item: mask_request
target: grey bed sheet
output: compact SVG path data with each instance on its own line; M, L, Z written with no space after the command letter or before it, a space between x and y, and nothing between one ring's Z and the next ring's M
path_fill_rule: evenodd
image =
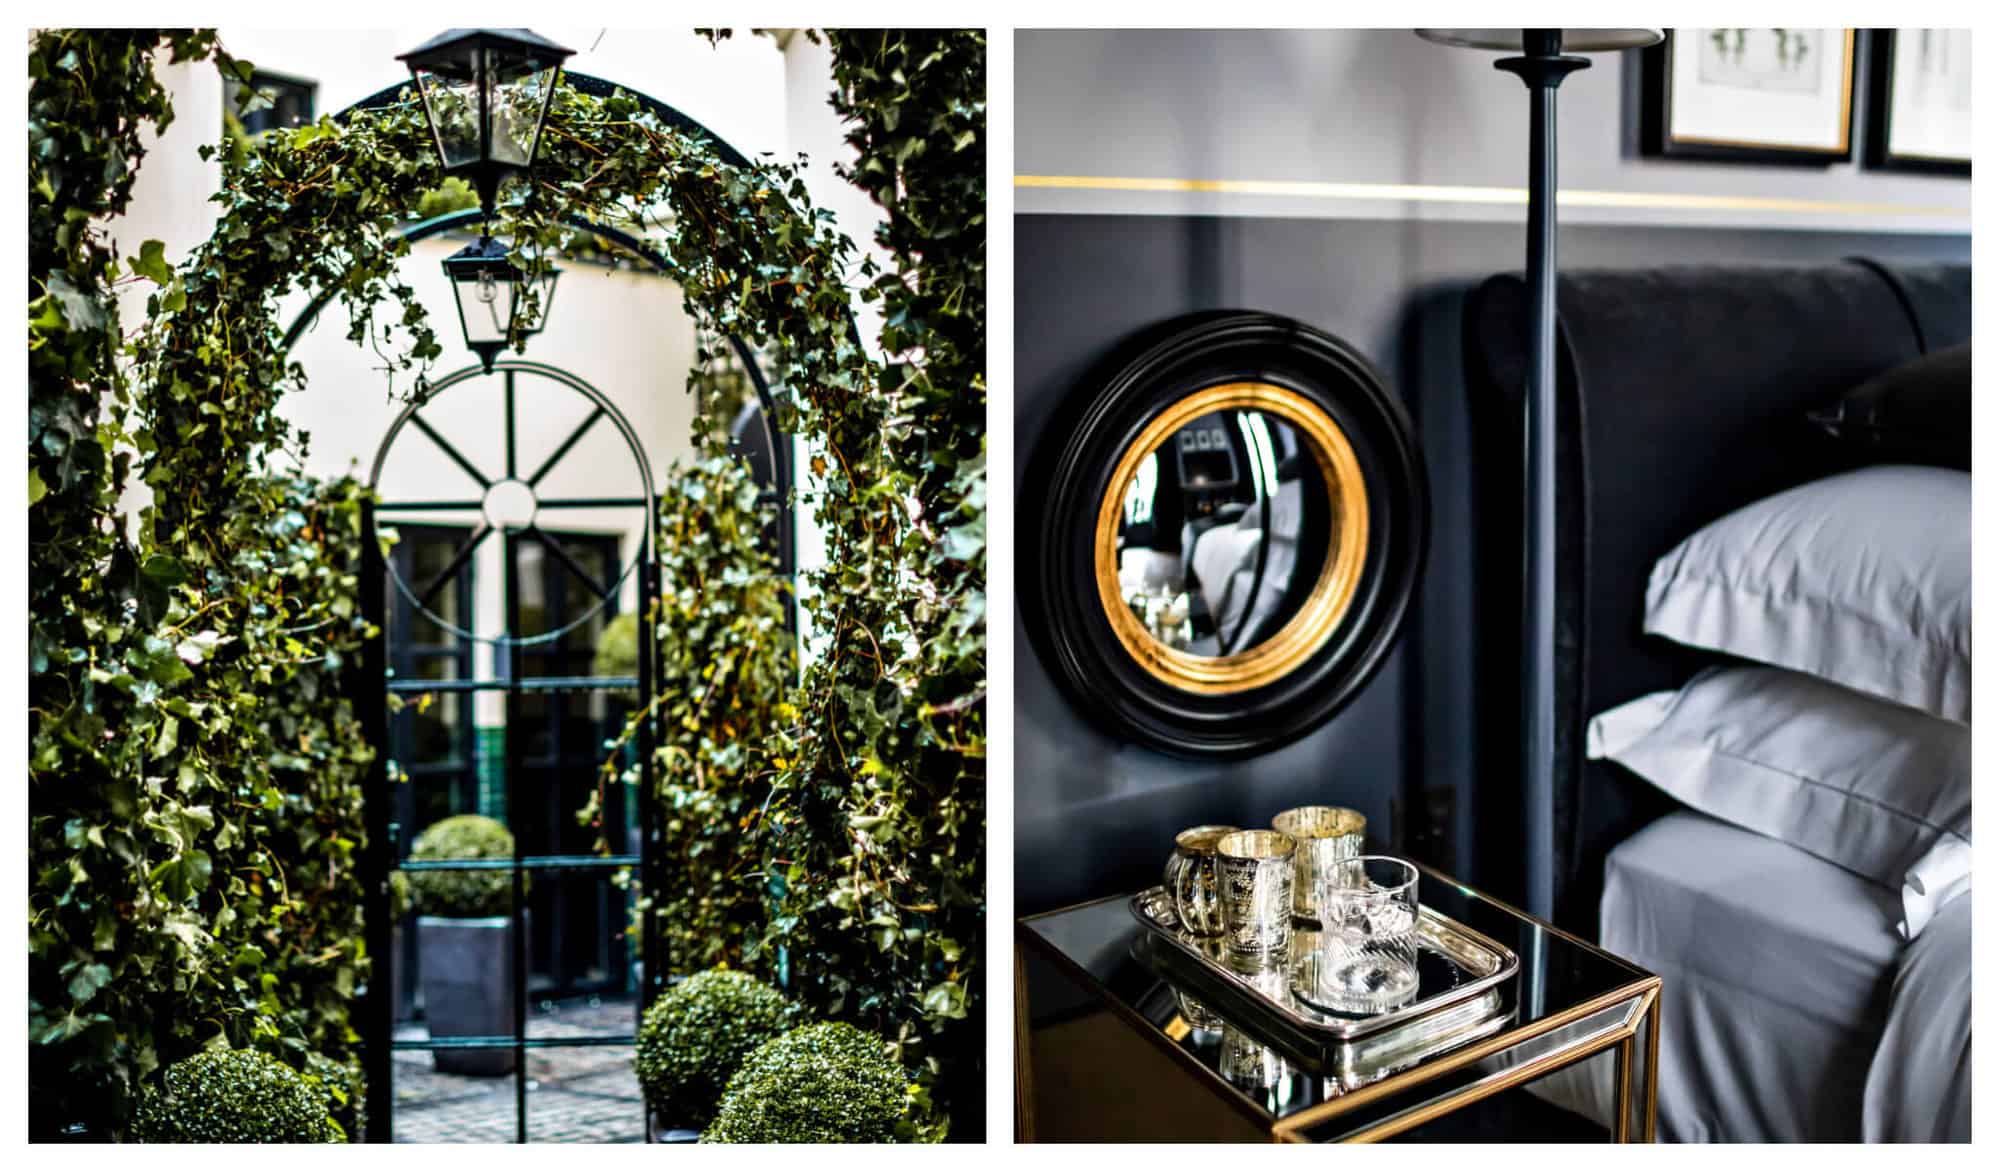
M1894 928L1900 912L1897 894L1783 843L1686 810L1655 821L1609 855L1600 922L1604 947L1663 977L1659 1107L1660 1138L1672 1141L1840 1141L1862 1139L1864 1086L1888 1017L1902 943Z
M1971 967L1972 895L1967 893L1947 903L1903 953L1896 977L1893 1007L1867 1080L1863 1132L1868 1141L1929 1142L1969 1142L1971 1138Z

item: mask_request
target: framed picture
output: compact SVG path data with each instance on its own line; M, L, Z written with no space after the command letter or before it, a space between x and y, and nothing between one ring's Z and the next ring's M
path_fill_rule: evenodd
M1865 160L1871 168L1970 176L1972 159L1971 29L1880 29L1870 32L1870 111Z
M1855 29L1702 28L1668 30L1665 40L1642 54L1642 149L1649 155L1769 163L1823 165L1854 158Z

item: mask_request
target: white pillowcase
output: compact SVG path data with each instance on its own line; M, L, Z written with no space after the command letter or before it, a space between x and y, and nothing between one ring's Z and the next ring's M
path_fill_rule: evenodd
M1925 855L1909 868L1904 879L1902 896L1905 918L1897 928L1906 939L1914 940L1947 904L1970 891L1972 880L1972 853L1969 841L1954 835L1944 835Z
M1969 723L1971 714L1971 476L1942 468L1882 464L1803 485L1738 510L1703 528L1656 562L1648 587L1645 630L1682 643L1800 671L1953 721Z
M1911 866L1943 839L1969 844L1971 728L1878 700L1798 673L1757 666L1709 668L1677 692L1657 692L1597 715L1588 728L1588 756L1617 762L1694 810L1780 840L1892 889L1903 885Z

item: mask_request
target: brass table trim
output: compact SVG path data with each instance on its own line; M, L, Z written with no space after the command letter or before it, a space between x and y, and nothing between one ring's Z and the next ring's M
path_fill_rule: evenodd
M1646 1107L1641 1142L1649 1144L1655 1142L1657 1121L1659 1056L1660 1048L1660 991L1656 990L1653 1004L1648 1020L1648 1031L1645 1062L1647 1072L1646 1093Z
M1640 1014L1652 1006L1661 978L1649 977L1528 1025L1515 1029L1306 1110L1274 1124L1274 1130L1301 1131L1355 1110L1377 1099L1406 1090L1553 1031L1594 1014L1628 1003L1636 1007L1613 1033L1592 1036L1564 1049L1556 1050L1517 1069L1535 1069L1537 1073L1481 1089L1481 1083L1440 1101L1449 1109L1466 1105L1591 1056L1623 1037L1630 1037ZM1407 1124L1411 1128L1446 1111L1439 1110ZM1379 1126L1360 1133L1368 1136L1380 1130ZM1578 1046L1589 1046L1587 1053L1576 1054ZM1391 1136L1404 1127L1382 1133ZM1567 1055L1570 1061L1551 1061Z
M1034 1117L1031 1051L1031 1031L1028 1019L1028 1001L1025 970L1018 952L1018 939L1014 967L1015 1015L1015 1072L1016 1142L1034 1143Z
M1572 1048L1553 1052L1507 1072L1504 1078L1476 1083L1457 1094L1425 1104L1371 1127L1343 1138L1340 1142L1354 1144L1378 1142L1414 1129L1437 1118L1525 1083L1588 1060L1613 1047L1629 1045L1634 1031L1627 1025L1591 1037ZM1308 1142L1291 1127L1280 1128L1288 1142ZM1612 1132L1612 1143L1628 1143L1629 1131L1623 1133L1614 1125ZM1623 1109L1629 1110L1629 1099L1623 1099Z

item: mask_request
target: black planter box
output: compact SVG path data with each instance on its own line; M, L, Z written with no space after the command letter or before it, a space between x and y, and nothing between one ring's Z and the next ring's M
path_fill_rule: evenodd
M465 919L423 916L417 918L419 958L428 1031L432 1039L508 1036L513 1033L516 1013L511 965L513 937L508 916ZM515 1052L512 1047L432 1050L435 1068L440 1072L467 1075L502 1075L514 1071Z

